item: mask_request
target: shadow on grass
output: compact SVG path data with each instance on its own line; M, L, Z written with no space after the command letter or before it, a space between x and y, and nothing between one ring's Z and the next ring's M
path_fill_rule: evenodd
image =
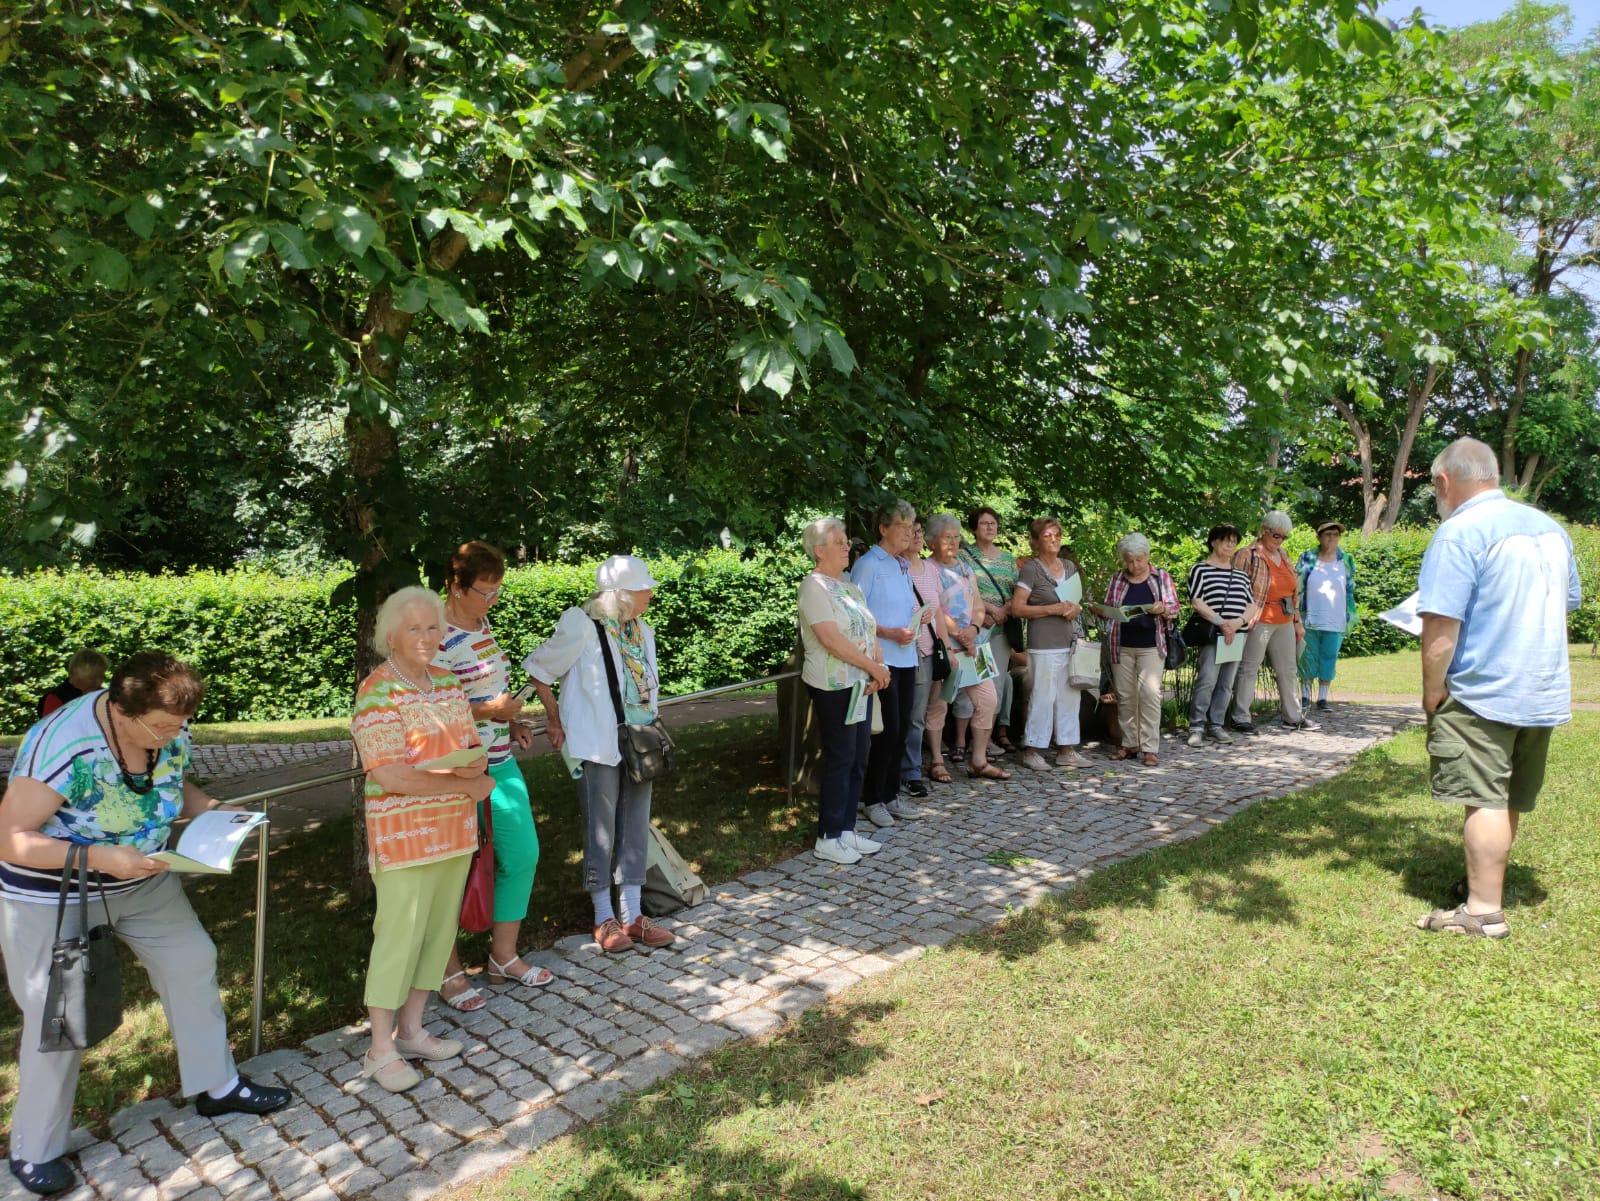
M1051 944L1076 944L1097 938L1096 910L1153 907L1174 891L1186 896L1196 907L1242 923L1299 925L1298 904L1274 865L1285 860L1313 861L1331 871L1356 872L1375 868L1394 877L1406 893L1429 907L1456 903L1452 891L1464 870L1455 812L1442 806L1420 819L1408 801L1428 789L1427 764L1397 761L1385 746L1360 754L1344 773L1310 791L1261 801L1195 840L1175 844L1108 866L1077 889L1007 922L977 942L1008 960L1026 957ZM1507 904L1538 904L1547 896L1535 870L1513 861L1506 880Z
M505 1188L484 1189L484 1196L559 1196L565 1201L611 1201L668 1196L677 1201L719 1201L732 1197L781 1197L795 1201L848 1201L869 1195L847 1180L730 1139L722 1146L716 1126L749 1111L782 1105L799 1109L835 1083L860 1076L885 1055L880 1044L862 1040L862 1034L897 1008L888 1002L859 1002L808 1011L765 1042L733 1046L678 1073L595 1124L580 1128L570 1136L574 1153L581 1156L581 1176L551 1179L546 1159L512 1174Z

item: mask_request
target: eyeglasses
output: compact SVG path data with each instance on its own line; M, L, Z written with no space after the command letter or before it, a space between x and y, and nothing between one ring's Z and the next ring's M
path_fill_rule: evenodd
M1284 540L1287 536L1287 532L1273 531L1267 531L1265 536L1279 540Z
M495 602L503 589L501 587L497 587L490 591L486 591L475 586L471 586L469 590L479 595L491 603Z
M149 735L163 744L169 743L175 739L182 733L184 722L179 720L169 733L164 723L162 731L154 729L139 717L135 715L133 719Z

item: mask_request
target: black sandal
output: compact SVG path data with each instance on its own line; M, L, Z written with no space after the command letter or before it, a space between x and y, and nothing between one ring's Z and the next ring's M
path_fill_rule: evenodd
M76 1178L63 1156L49 1161L41 1162L24 1161L11 1156L9 1163L11 1172L23 1187L34 1194L46 1196L63 1192L76 1185Z
M959 764L964 764L967 760L967 755L966 748L962 746L957 746L952 748L949 754L949 760L954 763Z

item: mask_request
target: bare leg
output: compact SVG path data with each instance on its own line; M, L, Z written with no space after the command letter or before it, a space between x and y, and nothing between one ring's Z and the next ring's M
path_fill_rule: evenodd
M971 739L971 748L969 758L970 765L976 770L980 770L988 764L988 749L992 730L972 725L970 729Z
M958 749L966 748L968 741L968 734L970 722L970 718L956 717L955 722L954 746Z
M421 1017L429 994L429 990L412 989L403 1005L396 1013L395 1032L398 1036L410 1040L415 1040L422 1035Z
M1465 817L1463 837L1469 889L1466 911L1475 915L1495 912L1502 908L1504 879L1509 859L1509 853L1515 838L1519 815L1513 811L1468 806Z
M371 1031L371 1046L368 1053L369 1058L375 1061L392 1051L396 1019L396 1010L368 1006Z
M512 975L521 975L526 972L528 965L521 963L518 957L518 948L521 920L498 921L493 924L491 940L491 956ZM447 969L447 973L458 969L453 966Z
M445 971L445 981L440 990L442 997L451 998L458 996L473 986L464 976L456 980L450 978L460 975L463 970L458 950L453 945Z

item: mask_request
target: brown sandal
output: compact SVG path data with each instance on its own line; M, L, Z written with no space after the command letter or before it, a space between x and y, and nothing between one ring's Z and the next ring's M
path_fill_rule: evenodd
M1113 760L1120 761L1124 761L1133 758L1136 752L1133 748L1122 747L1118 749L1112 756Z
M1509 936L1510 931L1503 910L1481 915L1470 914L1464 905L1449 909L1437 909L1417 920L1416 925L1420 929L1432 932L1448 932L1482 938L1503 939ZM1490 926L1500 926L1499 932L1489 931Z
M1141 761L1144 766L1151 767L1157 766L1159 762L1158 757L1152 753L1144 753L1142 757Z
M998 780L1011 780L1011 774L985 761L981 764L973 763L968 768L968 777Z
M930 779L938 783L952 783L952 776L942 761L931 765L929 772Z

